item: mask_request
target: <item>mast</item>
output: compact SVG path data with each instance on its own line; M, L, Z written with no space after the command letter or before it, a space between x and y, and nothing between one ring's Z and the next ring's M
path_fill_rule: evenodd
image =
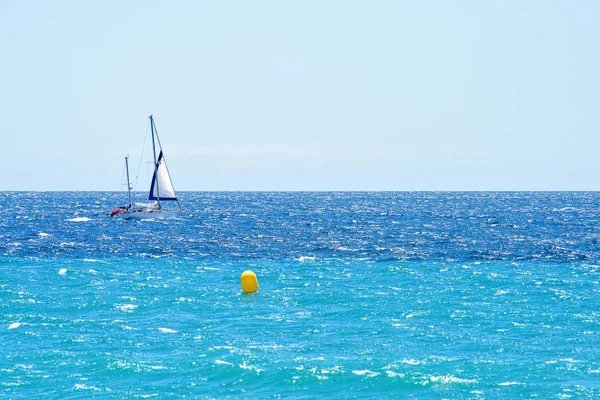
M128 208L132 207L131 206L131 189L129 173L128 164L128 157L125 157L126 169L127 179L128 197Z
M156 191L156 196L158 204L158 208L160 209L161 208L159 186L158 167L155 148L155 137L154 139L155 131L154 126L153 115L149 116L151 126L152 138L153 153L154 163L154 173L156 181L155 183ZM155 188L151 188L152 191Z

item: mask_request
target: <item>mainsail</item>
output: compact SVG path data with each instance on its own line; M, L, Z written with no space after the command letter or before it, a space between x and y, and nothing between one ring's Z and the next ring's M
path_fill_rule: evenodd
M162 149L157 160L157 165L154 172L149 193L149 200L158 200L162 201L173 200L177 200L175 193L168 171L165 160L164 161Z

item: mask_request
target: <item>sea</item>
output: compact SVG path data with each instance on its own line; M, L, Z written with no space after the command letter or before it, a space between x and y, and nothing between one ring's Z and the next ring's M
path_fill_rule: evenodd
M108 214L125 201L124 193L88 192L0 192L0 399L244 399L248 398L345 399L600 399L600 192L184 192L179 195L183 211L177 219L129 221ZM249 269L257 275L260 290L254 293L242 293L239 276Z

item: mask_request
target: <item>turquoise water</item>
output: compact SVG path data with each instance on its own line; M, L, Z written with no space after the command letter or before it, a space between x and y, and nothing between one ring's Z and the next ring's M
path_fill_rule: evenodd
M598 228L600 193L183 193L182 198L186 211L180 219L168 221L123 221L107 215L123 194L67 193L9 193L0 199L0 396L7 398L298 398L576 398L600 398L600 249ZM248 268L258 275L260 292L246 295L240 292L239 275Z

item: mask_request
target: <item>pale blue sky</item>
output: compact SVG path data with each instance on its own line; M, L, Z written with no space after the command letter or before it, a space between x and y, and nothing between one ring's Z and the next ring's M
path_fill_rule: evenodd
M0 1L0 125L5 167L0 182L2 190L120 190L124 156L139 157L150 113L154 114L176 190L600 190L600 1L85 1Z

